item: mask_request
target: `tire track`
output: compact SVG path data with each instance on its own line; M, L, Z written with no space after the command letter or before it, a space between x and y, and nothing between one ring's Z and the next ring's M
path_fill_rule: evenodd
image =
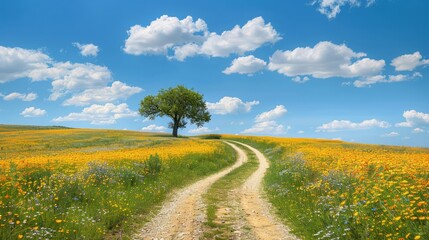
M262 185L263 178L268 167L269 167L269 163L265 156L258 150L244 143L234 141L234 142L243 146L255 153L259 161L259 167L245 182L240 189L240 200L241 206L244 212L249 225L256 239L271 240L271 239L288 240L294 240L299 239L290 233L288 227L282 224L275 215L271 214L271 209L270 205L262 195L263 194Z

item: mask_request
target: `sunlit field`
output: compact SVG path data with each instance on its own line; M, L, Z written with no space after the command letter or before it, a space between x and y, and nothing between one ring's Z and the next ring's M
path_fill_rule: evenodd
M142 217L163 200L168 192L175 188L220 169L234 162L235 154L221 143L210 140L169 138L165 135L153 135L128 131L25 127L0 125L0 239L100 239L117 235L132 227L132 219L138 215Z
M247 137L227 136L248 142L259 147L271 160L271 166L266 177L266 188L270 199L281 215L285 219L292 225L295 232L307 239L429 239L429 149L421 148L398 147L347 143L338 141L307 139L287 139L267 137Z
M215 172L233 163L235 159L234 151L218 140L194 138L172 138L167 135L158 135L129 131L73 129L58 127L29 127L0 125L0 239L95 239L127 237L145 222L149 212L159 205L172 190ZM267 195L280 216L293 230L297 235L305 239L429 239L429 149L358 144L327 140L235 136L223 134L223 138L231 138L251 144L261 150L272 161L264 181Z
M109 130L103 131L88 129L81 130L67 129L55 129L16 131L9 132L4 129L0 128L0 144L2 152L0 159L5 161L1 162L3 168L11 163L16 164L18 168L38 166L47 167L60 167L65 166L65 170L73 172L86 167L88 162L102 162L114 164L121 160L141 161L152 155L157 155L164 160L174 157L180 157L192 153L213 153L219 145L218 143L168 138L157 136L128 131L115 131Z

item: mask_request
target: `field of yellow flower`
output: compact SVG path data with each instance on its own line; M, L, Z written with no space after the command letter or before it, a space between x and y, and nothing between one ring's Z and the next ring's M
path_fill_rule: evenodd
M136 216L143 217L172 190L233 163L236 155L230 149L217 141L187 138L177 139L161 135L153 135L130 131L29 127L0 125L0 239L102 239L118 232L122 234L134 226ZM292 227L296 234L306 239L429 239L429 149L358 144L327 140L262 137L222 136L249 143L264 151L271 161L265 180L268 197L280 214Z
M270 199L281 215L292 224L297 234L307 239L429 239L429 149L358 144L337 141L310 139L293 139L266 137L238 137L242 141L248 141L261 149L266 149L266 154L272 161L266 177L266 188Z
M234 152L217 141L196 139L179 139L171 138L166 135L151 135L138 132L126 131L79 129L72 129L57 127L0 126L0 239L102 239L108 234L123 230L132 225L131 220L137 215L144 216L155 205L160 203L171 190L216 171L234 162Z
M78 169L87 165L87 163L96 161L112 163L121 160L144 160L150 156L156 154L163 159L168 159L171 157L178 157L193 153L209 153L214 151L219 145L219 143L211 142L203 142L195 140L180 140L169 138L152 136L130 131L123 131L83 129L78 130L72 129L53 129L10 131L0 128L0 146L2 153L0 156L0 160L7 160L0 162L0 166L3 168L12 162L18 165L18 167L27 167L37 165L45 165L51 163L56 166L61 165L73 166Z

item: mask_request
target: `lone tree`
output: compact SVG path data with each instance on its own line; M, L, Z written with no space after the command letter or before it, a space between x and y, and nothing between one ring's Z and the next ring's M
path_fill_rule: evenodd
M142 116L147 117L152 120L159 116L159 117L168 116L173 120L169 123L169 127L173 129L172 133L174 137L178 137L178 128L185 128L188 120L199 127L203 126L204 123L210 121L211 117L207 109L203 96L199 93L180 85L174 88L161 89L156 96L148 95L141 101L139 111Z

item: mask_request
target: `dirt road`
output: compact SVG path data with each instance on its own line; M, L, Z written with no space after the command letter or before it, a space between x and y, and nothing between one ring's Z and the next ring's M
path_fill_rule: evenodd
M268 166L268 162L264 155L256 149L248 145L237 142L224 142L235 149L238 157L236 163L232 166L218 173L212 175L178 191L174 194L170 200L165 203L158 214L148 223L144 227L135 237L136 239L200 239L203 235L202 225L205 221L206 215L204 202L202 197L214 182L221 178L247 161L247 157L244 151L234 144L240 144L248 148L256 154L259 162L259 167L245 182L242 186L234 190L239 204L234 204L237 208L235 212L244 212L246 224L252 233L252 238L257 239L298 239L290 233L286 227L271 214L270 206L263 196L262 185L262 180ZM236 239L241 239L238 235Z
M267 240L271 239L292 240L297 239L295 236L289 233L289 229L285 226L271 213L270 206L266 199L263 197L262 182L265 173L269 165L269 163L265 156L258 150L248 145L238 142L233 142L239 144L240 144L248 148L255 153L259 161L259 167L246 181L242 186L238 195L240 197L241 207L245 213L246 219L256 239L260 239Z
M135 239L199 239L202 235L202 224L205 220L205 206L202 199L202 195L206 192L213 183L235 169L242 165L247 159L245 152L232 143L226 143L234 148L238 156L236 163L232 166L222 171L212 175L193 184L178 191L170 200L165 203L158 214L148 223L144 227L139 234L135 236Z

